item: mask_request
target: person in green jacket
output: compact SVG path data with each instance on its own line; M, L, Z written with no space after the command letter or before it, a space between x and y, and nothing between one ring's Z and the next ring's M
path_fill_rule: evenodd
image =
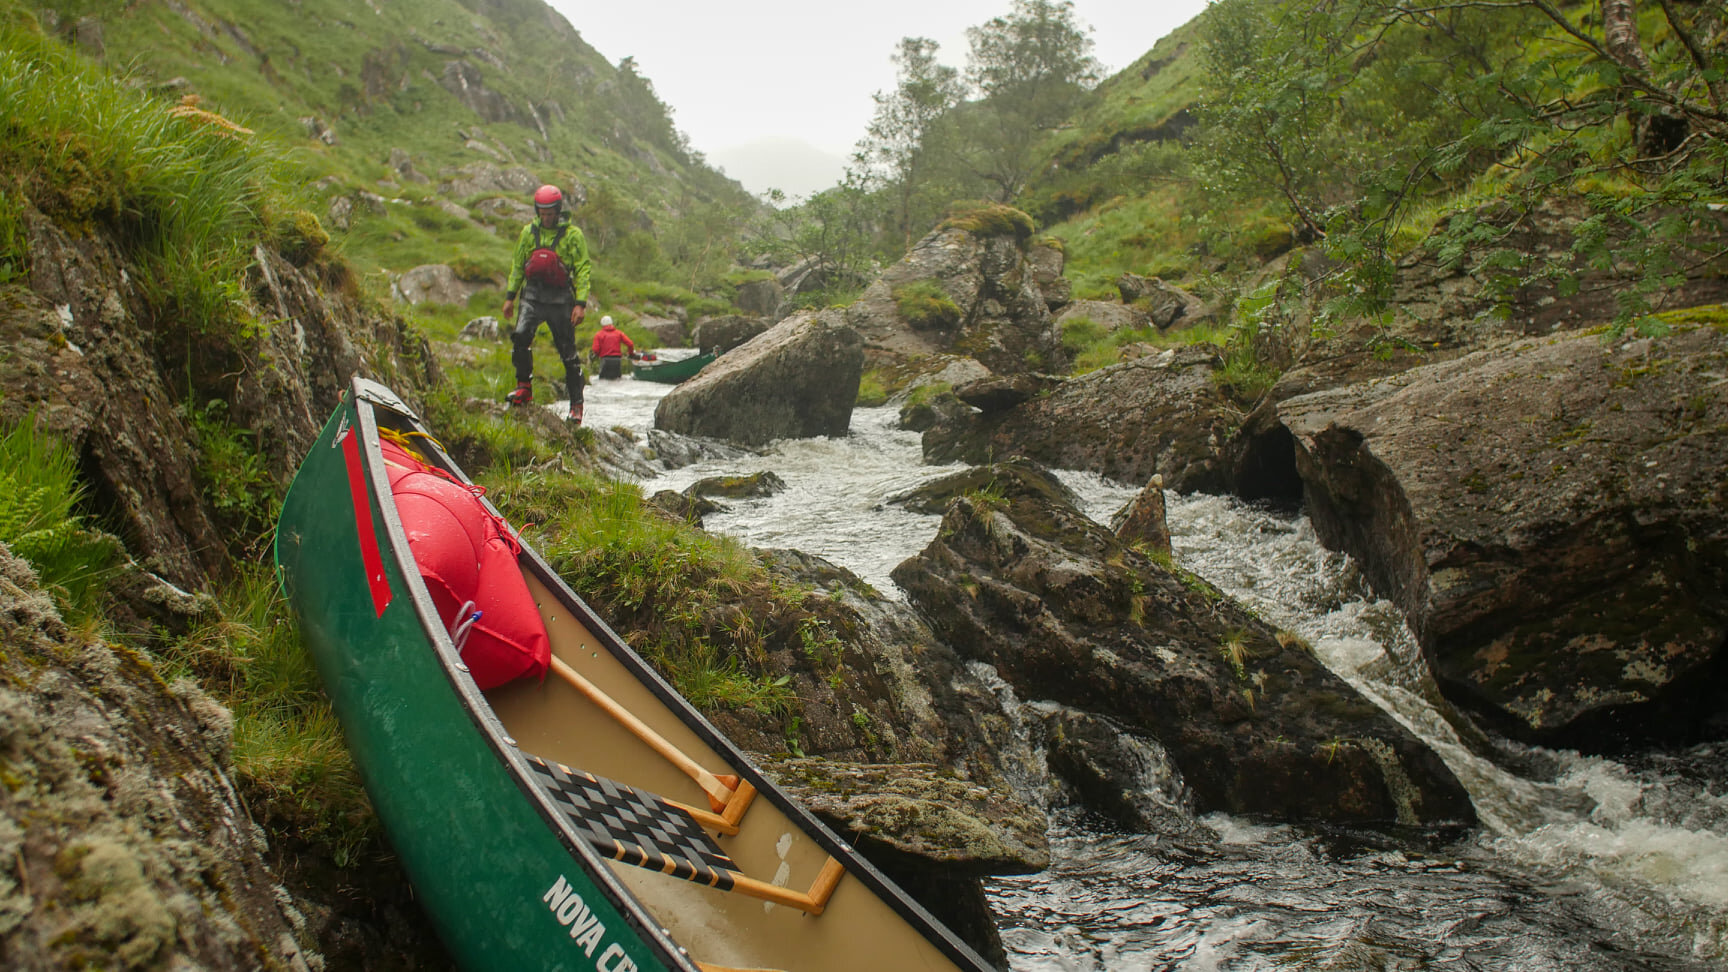
M518 386L505 397L511 405L532 405L532 345L541 323L546 323L565 368L569 405L568 421L581 424L585 377L575 338L575 329L585 316L592 270L584 235L563 210L563 193L555 186L543 185L534 194L536 219L523 227L513 253L502 312L509 320L520 295L521 303L514 321L512 359Z

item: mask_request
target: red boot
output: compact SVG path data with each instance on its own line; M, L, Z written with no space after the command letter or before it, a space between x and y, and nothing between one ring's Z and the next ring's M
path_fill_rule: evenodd
M515 390L507 394L506 400L509 404L519 406L531 405L533 400L531 383L519 383Z
M570 405L569 412L567 418L568 422L575 425L581 425L583 417L584 407L583 402L575 402Z

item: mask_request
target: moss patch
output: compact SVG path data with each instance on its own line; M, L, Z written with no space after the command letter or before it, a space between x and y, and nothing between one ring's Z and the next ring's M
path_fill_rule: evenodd
M966 201L952 204L946 219L938 226L942 229L960 229L977 236L999 236L1010 235L1023 244L1031 238L1036 231L1036 225L1032 217L1023 211L998 203L982 201Z

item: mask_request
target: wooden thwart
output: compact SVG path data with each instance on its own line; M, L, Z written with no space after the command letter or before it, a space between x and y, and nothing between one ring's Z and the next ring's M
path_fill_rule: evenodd
M756 794L754 786L734 775L718 775L706 769L555 654L551 659L552 670L562 679L580 692L665 759L694 780L709 798L712 813L678 804L700 822L723 833L737 834L739 822Z
M738 893L802 910L813 916L821 915L845 871L844 866L830 855L807 892L801 893L794 890L774 885L734 872L732 891Z

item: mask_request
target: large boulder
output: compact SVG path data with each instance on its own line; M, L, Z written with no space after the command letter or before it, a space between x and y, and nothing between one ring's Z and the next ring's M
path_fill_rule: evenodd
M443 264L421 265L406 271L394 281L395 297L410 305L433 303L461 306L466 305L470 296L487 285L472 283L458 278L450 266Z
M635 321L635 326L653 335L662 347L684 347L689 337L684 324L675 319L644 314Z
M1588 333L1511 343L1371 383L1297 397L1279 404L1279 416L1292 435L1315 529L1325 543L1351 552L1377 589L1406 611L1444 691L1509 732L1534 740L1590 748L1614 746L1623 732L1685 739L1703 733L1712 716L1721 720L1728 617L1728 402L1720 387L1728 366L1728 335L1718 326L1693 326L1658 340L1608 341Z
M1298 637L1275 630L1204 582L1127 546L1014 466L998 465L990 492L960 496L949 505L936 538L921 554L900 564L892 574L939 636L965 657L991 663L1022 698L1059 704L1105 717L1132 732L1155 739L1168 751L1201 811L1219 810L1280 819L1375 825L1451 825L1475 819L1468 796L1444 763L1415 736L1323 666Z
M772 317L776 315L785 294L785 289L774 276L767 276L760 279L749 280L738 285L733 301L734 305L747 314L765 317Z
M862 340L837 311L799 313L714 361L693 379L672 389L655 408L656 429L730 440L748 445L763 445L776 439L844 435L848 430L863 371Z
M761 318L738 315L726 315L698 320L694 330L694 339L701 353L723 354L741 345L769 329L769 322Z
M872 361L890 363L906 358L939 353L966 354L999 374L1024 371L1060 370L1063 351L1045 299L1040 291L1026 241L1011 222L973 221L938 229L919 241L901 261L885 271L846 312L848 322L863 336Z
M1020 406L1004 411L949 411L924 434L923 447L926 461L984 462L990 457L1026 456L1051 467L1092 471L1120 481L1144 482L1161 472L1168 487L1179 492L1228 490L1231 469L1220 450L1239 420L1213 376L1221 366L1219 350L1203 343L1125 362L1048 386L1048 393L1027 398Z

